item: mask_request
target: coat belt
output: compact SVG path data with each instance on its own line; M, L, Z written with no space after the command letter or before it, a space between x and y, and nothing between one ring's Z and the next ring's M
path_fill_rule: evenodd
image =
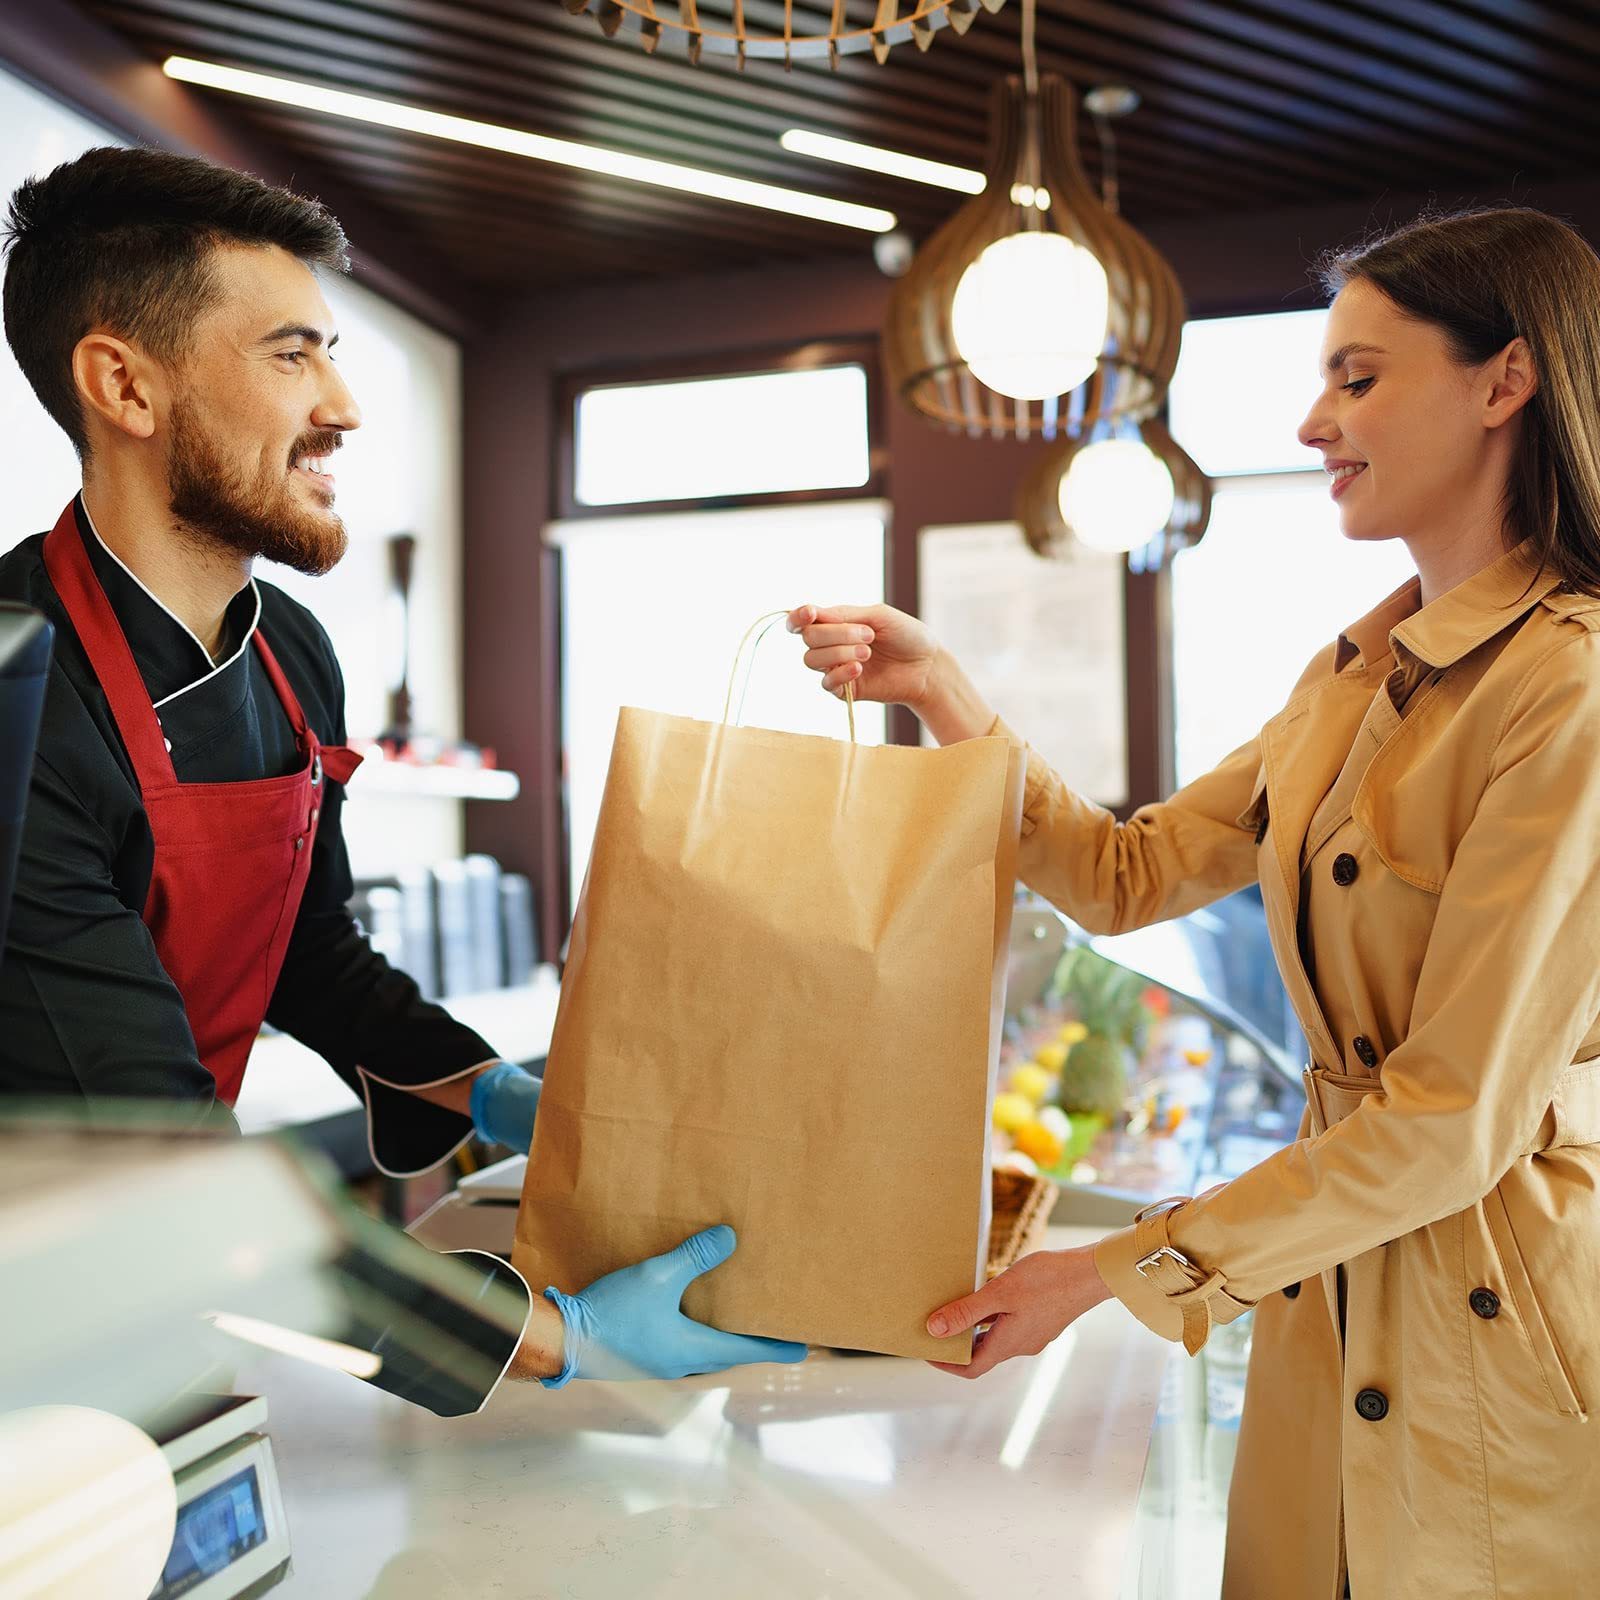
M1554 1094L1531 1141L1523 1149L1520 1155L1527 1156L1557 1148L1600 1144L1600 1056L1568 1066L1557 1079ZM1352 1113L1365 1097L1382 1089L1379 1078L1356 1078L1308 1066L1303 1073L1314 1133L1320 1134Z

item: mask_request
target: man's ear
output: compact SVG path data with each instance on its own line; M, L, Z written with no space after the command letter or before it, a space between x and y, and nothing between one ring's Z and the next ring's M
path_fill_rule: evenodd
M1531 348L1525 339L1519 336L1510 341L1488 365L1492 381L1485 406L1484 421L1488 427L1499 427L1521 411L1537 391L1538 378Z
M156 420L153 403L160 386L148 357L134 347L106 332L93 332L84 336L73 349L72 364L74 383L87 420L90 414L130 438L147 439L155 432Z

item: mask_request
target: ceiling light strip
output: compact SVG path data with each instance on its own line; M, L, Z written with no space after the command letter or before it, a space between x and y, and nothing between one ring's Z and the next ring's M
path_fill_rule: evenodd
M983 192L987 178L983 172L801 129L788 129L780 137L780 145L788 151L934 186L974 195Z
M897 225L895 214L881 209L438 112L322 86L174 55L165 61L163 71L175 80L403 131L499 151L572 168L877 233L889 232Z

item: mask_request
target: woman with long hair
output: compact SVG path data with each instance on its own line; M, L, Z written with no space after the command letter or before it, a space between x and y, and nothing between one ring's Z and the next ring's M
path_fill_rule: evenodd
M1297 1140L1225 1186L1155 1206L1090 1249L1038 1253L929 1319L935 1335L987 1324L966 1377L1041 1348L1088 1308L1114 1295L1151 1329L1197 1352L1214 1326L1254 1309L1253 1349L1229 1511L1226 1600L1576 1598L1600 1584L1600 1434L1584 1423L1600 1389L1600 259L1570 226L1537 211L1510 208L1425 218L1322 262L1330 305L1320 392L1298 436L1322 455L1347 539L1404 541L1418 574L1315 655L1280 714L1206 776L1119 824L1029 753L1021 861L1024 880L1092 932L1112 934L1180 915L1259 879L1278 965L1309 1042L1308 1107ZM1011 733L924 625L896 609L806 607L790 616L827 690L910 705L940 742ZM1282 605L1316 574L1296 570L1292 530L1284 530ZM1253 671L1248 615L1217 642Z

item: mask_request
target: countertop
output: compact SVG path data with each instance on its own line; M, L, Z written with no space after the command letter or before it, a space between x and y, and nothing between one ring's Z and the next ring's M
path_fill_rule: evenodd
M292 1600L552 1600L943 1600L982 1595L1119 1600L1129 1579L1135 1511L1169 1347L1109 1301L1082 1319L1039 1358L1012 1362L972 1383L907 1360L816 1352L800 1367L758 1367L676 1383L575 1383L561 1393L506 1382L477 1416L443 1421L345 1376L270 1356L240 1372L238 1390L266 1395L294 1553L294 1573L276 1593ZM1053 1229L1051 1247L1090 1241L1099 1229Z

